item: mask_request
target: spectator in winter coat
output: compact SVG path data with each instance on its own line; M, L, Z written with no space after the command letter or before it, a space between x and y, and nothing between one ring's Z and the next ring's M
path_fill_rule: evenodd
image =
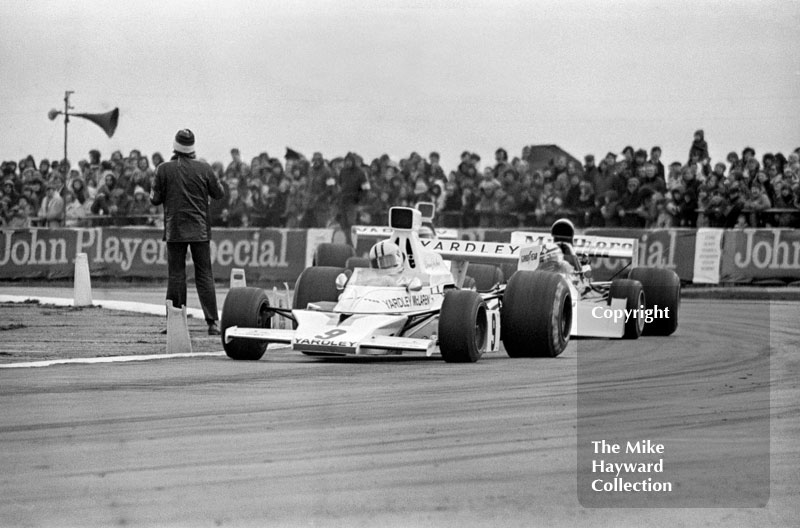
M455 182L448 182L445 184L444 199L440 212L441 223L443 227L454 228L461 227L462 195L461 190Z
M660 146L653 146L651 149L649 162L655 166L656 170L656 177L660 178L666 182L666 177L665 168L664 164L660 160L662 152Z
M794 195L789 184L785 182L780 182L775 185L776 193L776 197L773 203L773 208L790 209L794 208ZM772 224L778 227L794 227L794 218L798 213L780 213L775 215Z
M6 227L10 229L21 229L31 227L31 220L35 215L34 210L31 206L27 197L25 195L18 197L17 204L11 207L8 213L8 221Z
M39 212L39 217L43 222L43 226L50 227L59 227L63 226L64 214L64 200L57 192L57 185L52 182L47 185L46 194L41 204Z
M655 165L649 162L644 165L643 170L644 175L641 184L642 189L648 188L663 195L667 190L667 186L665 181L657 175L657 169Z
M229 227L243 227L243 220L247 215L247 206L244 200L240 195L238 186L230 186L229 193L223 201L227 202L220 215L222 222Z
M595 158L593 154L587 154L584 158L585 162L583 168L583 179L592 183L593 188L595 188L597 184L597 180L600 172L599 169L595 163Z
M697 218L698 214L697 211L698 205L697 196L693 189L689 188L683 192L683 201L680 207L680 227L691 227L693 228L697 226Z
M13 179L9 177L3 180L3 195L9 199L9 205L12 206L16 205L19 196L16 189L15 183Z
M81 225L86 216L87 211L79 201L75 198L74 194L71 190L67 190L64 192L65 208L65 221L64 225L67 227L77 227Z
M682 181L681 186L684 190L684 192L691 190L694 194L696 198L700 184L701 183L697 180L694 167L688 166L682 169L681 173L682 177Z
M639 192L640 184L638 178L630 178L627 183L626 191L620 198L617 208L617 213L620 219L620 223L621 227L643 227L643 223L640 218L636 213L641 204L641 200Z
M151 214L151 210L152 206L148 198L148 194L143 187L139 186L134 188L133 199L130 203L128 213L131 216L129 224L132 225L147 225L151 224L150 220L147 216ZM143 160L147 158L139 158Z
M750 195L749 199L745 201L745 208L751 210L749 222L752 227L764 227L766 218L762 213L765 210L771 207L771 202L764 189L759 184L753 184L750 189Z
M112 191L108 201L109 209L108 211L110 216L114 217L114 224L118 226L130 225L131 221L129 217L133 199L129 196L123 188L117 188Z
M707 143L704 138L704 131L700 129L694 132L694 138L690 148L688 160L691 163L694 156L700 161L709 158L709 151Z
M592 185L589 181L583 180L579 182L579 193L576 200L570 207L576 214L576 225L579 227L589 227L594 225L597 216L599 212L595 205L595 196L593 190Z

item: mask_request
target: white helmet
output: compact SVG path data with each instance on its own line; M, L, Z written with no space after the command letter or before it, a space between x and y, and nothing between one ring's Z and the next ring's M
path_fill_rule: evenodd
M392 273L396 273L402 270L404 257L398 246L389 240L385 240L377 243L372 247L369 254L370 266L372 268L388 270Z

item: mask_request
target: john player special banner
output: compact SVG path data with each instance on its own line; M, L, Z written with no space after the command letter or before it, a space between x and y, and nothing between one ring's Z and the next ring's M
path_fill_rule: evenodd
M791 229L704 230L682 229L586 229L585 234L639 239L638 266L673 268L683 281L724 282L749 282L767 279L800 280L800 231ZM74 274L74 258L77 253L87 253L92 276L166 278L166 249L161 228L130 228L44 229L0 230L0 279L49 278L69 278ZM225 280L233 268L244 268L248 280L294 281L310 261L317 243L332 241L333 230L269 229L214 229L211 245L212 262L216 278ZM623 259L595 259L595 280L605 280L615 276L625 276ZM511 233L498 230L461 230L457 239L508 241ZM364 248L380 238L364 236ZM193 272L191 265L186 271L191 276Z
M92 276L104 276L165 278L167 273L166 244L161 240L164 230L156 228L133 228L39 229L34 228L21 230L2 230L0 238L0 279L72 277L74 270L74 258L77 253L87 253ZM247 279L293 281L306 266L308 231L297 229L215 229L212 234L211 255L214 273L217 278L228 277L232 268L244 268ZM194 271L190 266L186 273L191 277ZM315 235L315 243L321 239Z
M720 278L724 282L748 282L755 280L777 279L782 280L800 280L800 231L793 229L743 229L725 231L723 239Z

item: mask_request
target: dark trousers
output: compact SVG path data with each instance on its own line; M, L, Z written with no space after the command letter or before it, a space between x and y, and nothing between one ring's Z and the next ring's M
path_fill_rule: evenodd
M210 256L210 243L206 242L167 242L168 282L166 299L172 301L174 307L179 308L186 304L187 289L186 282L186 263L187 247L190 248L195 272L195 281L198 295L204 314L206 322L210 324L218 320L218 314L214 282Z
M344 233L347 244L352 245L351 231L351 227L356 224L358 217L358 207L356 203L352 202L344 202L341 204L340 219L340 227Z

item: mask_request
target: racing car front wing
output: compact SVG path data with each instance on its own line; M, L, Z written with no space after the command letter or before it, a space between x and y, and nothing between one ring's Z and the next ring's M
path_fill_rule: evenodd
M225 342L229 343L232 339L247 339L261 341L271 344L278 344L291 345L293 349L303 352L336 355L381 355L394 354L402 352L421 353L428 357L432 356L436 349L436 338L412 338L382 335L373 335L357 341L349 341L345 339L331 339L320 335L319 339L298 336L295 330L287 329L243 328L234 326L225 330Z

